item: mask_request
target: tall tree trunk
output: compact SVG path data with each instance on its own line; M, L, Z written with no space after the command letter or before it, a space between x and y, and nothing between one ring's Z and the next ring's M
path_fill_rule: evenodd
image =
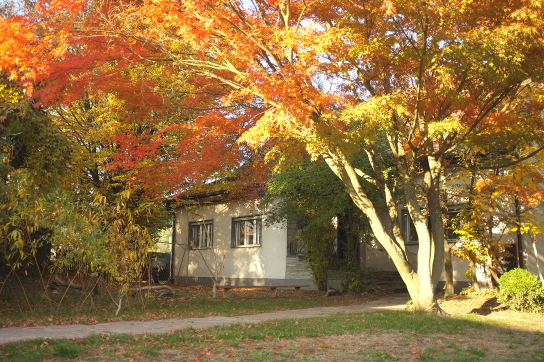
M427 187L427 203L429 210L430 225L431 229L430 232L432 243L434 249L430 260L432 271L431 269L432 283L435 289L445 268L444 260L445 256L444 252L447 241L442 214L442 179L443 171L442 160L434 156L428 156L429 170L425 178L425 183Z
M537 238L536 234L532 233L532 243L535 257L537 270L538 275L541 282L544 286L544 278L540 268L539 262L538 249L536 244L537 240Z
M417 200L414 184L411 190L405 190L409 197L409 209L420 240L418 254L418 263L416 269L409 261L402 236L396 237L392 235L397 233L385 227L375 206L363 190L358 180L357 172L340 152L331 152L324 157L331 170L344 182L347 191L357 207L367 216L371 228L376 239L386 251L395 265L406 286L416 309L431 311L436 307L435 281L439 278L432 275L436 269L434 263L440 263L439 271L443 269L443 253L442 240L440 239L440 247L435 247L427 227L426 217L422 213L417 204ZM398 225L398 220L395 219L397 205L392 198L392 192L385 187L381 189L388 203L389 215L392 224Z
M475 292L480 293L481 289L479 283L477 279L477 274L475 258L471 252L469 261L470 265L469 268L471 273L470 278L472 281Z
M500 270L497 270L497 266L494 263L489 251L488 250L488 254L486 260L489 272L494 281L495 281L496 285L500 285L500 278L499 276ZM498 267L501 269L503 268Z
M451 244L445 238L444 243L444 257L445 279L445 288L444 297L450 297L454 296L455 292L454 287L453 273L452 256L451 252L453 245Z

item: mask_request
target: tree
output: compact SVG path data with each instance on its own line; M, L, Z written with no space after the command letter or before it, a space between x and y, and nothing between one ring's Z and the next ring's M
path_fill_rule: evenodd
M481 266L498 284L500 275L505 272L500 259L510 255L503 244L501 246L501 239L505 237L508 231L516 222L516 217L514 201L515 195L509 189L498 190L505 187L509 182L504 170L491 170L471 171L468 182L465 186L467 194L467 202L462 206L457 219L459 225L458 232L462 240L453 252L456 256L469 261L470 267L466 274L467 278L473 281L473 288L480 293L480 285L476 279L477 273L476 267Z
M202 100L198 93L219 92L213 85L199 86L197 78L190 83L181 75L157 63L119 63L118 55L105 51L107 44L91 40L75 43L66 35L77 17L58 10L59 3L39 4L27 14L8 17L3 24L5 33L19 28L14 37L4 33L5 42L0 48L3 68L25 88L28 97L32 97L35 106L56 132L56 126L70 142L71 162L65 162L66 174L56 185L59 189L44 197L38 209L40 214L50 216L39 221L50 229L49 240L56 252L54 271L75 271L93 277L105 275L125 289L134 281L140 279L152 241L151 234L165 224L165 198L196 187L206 187L205 180L229 175L241 159L247 160L250 153L235 145L238 127L233 116L232 127L227 133L217 133L208 119L198 123L197 114L209 113L208 97ZM67 151L59 147L51 165L62 160ZM72 3L68 8L76 14L83 8ZM46 168L33 164L35 174ZM40 25L51 30L51 35L40 31ZM82 57L83 49L90 49L88 57ZM71 48L63 54L63 46ZM186 94L194 94L189 102ZM223 168L217 167L219 159Z
M341 264L345 272L359 274L360 268L359 252L361 245L369 236L368 223L362 213L353 203L342 183L322 160L318 162L312 162L308 158L296 161L292 160L293 165L271 177L267 184L267 191L262 201L271 211L272 220L282 220L296 223L298 231L296 238L296 246L301 249L312 273L315 283L320 287L326 289L327 285L327 272L332 269L338 269ZM374 199L378 199L379 195L373 194L373 190L368 190ZM364 162L364 157L359 157L359 163ZM364 281L357 280L358 286ZM361 164L364 169L369 167ZM385 210L384 204L381 209Z
M334 253L334 242L338 235L333 220L338 218L342 219L344 225L353 229L361 226L361 216L351 201L340 182L324 162L314 163L307 162L297 167L293 167L279 173L271 178L267 185L267 191L262 203L271 210L272 220L282 220L296 223L299 232L295 235L297 248L302 250L310 268L315 282L322 289L326 289L327 271L332 268ZM342 240L342 246L349 255L345 261L357 262L357 249L360 242L359 233L355 231L355 240ZM351 239L354 235L347 236Z
M532 157L530 161L518 162L519 154L502 147L488 154L480 152L477 156L462 154L456 161L457 167L454 177L450 177L450 194L458 203L458 213L455 218L456 232L460 238L453 251L456 256L469 260L471 266L468 272L469 277L476 277L476 266L481 266L499 285L499 276L505 272L504 258L518 255L511 255L504 242L510 231L520 231L519 225L527 223L528 229L521 229L523 233L529 230L531 223L539 219L533 210L541 203L543 198L542 154ZM510 162L494 163L498 157ZM479 291L479 285L475 280L474 287Z
M538 104L520 93L542 78L541 8L529 2L516 2L505 8L502 0L479 5L456 3L398 1L355 4L337 1L319 5L296 1L275 3L257 1L252 5L233 2L183 3L178 7L168 2L155 2L131 8L131 15L168 12L179 37L169 36L168 41L189 44L196 52L176 54L171 59L188 71L203 73L231 87L230 97L244 100L259 99L268 107L255 126L245 133L244 140L256 144L273 137L277 143L272 152L280 161L302 146L315 158L323 158L342 181L354 202L368 217L375 236L392 258L405 282L417 308L427 309L435 303L434 291L442 270L444 226L441 216L441 181L447 155L473 136L496 134L508 127L512 133L528 135L530 130L542 130ZM398 207L401 202L406 204L418 235L419 245L417 261L409 259L398 221ZM403 192L401 200L384 178L378 159L386 157L392 158L399 174L398 185ZM169 35L163 24L147 17L144 24L145 31L154 30L157 38L134 28L125 29L157 44L160 37ZM363 182L373 184L388 204L387 223L383 222L377 208L362 187ZM373 173L365 173L352 165L351 156L360 149L365 151L373 168ZM426 213L430 216L432 228L428 230ZM323 90L320 80L331 85Z
M121 28L117 16L125 7L121 2L90 2L38 1L34 7L16 15L6 16L1 25L0 67L15 81L25 88L28 97L45 110L56 109L52 115L73 109L72 103L94 102L100 92L105 96L116 98L115 110L120 126L108 134L115 149L110 156L109 165L133 172L133 179L145 186L146 191L158 198L186 191L197 186L206 187L204 180L228 177L241 165L247 163L253 153L248 147L236 144L237 137L252 123L247 121L260 111L249 107L243 109L224 106L217 99L227 95L223 86L194 75L189 76L175 67L151 46L141 42L127 42L126 38L115 39L108 27ZM126 26L138 26L130 16L123 20Z
M13 269L23 267L37 272L42 270L49 259L49 238L50 230L46 227L51 215L44 212L43 205L47 196L60 185L59 181L65 171L69 158L69 142L44 113L34 108L28 101L24 100L21 89L2 77L0 81L0 231L2 266L6 263Z
M96 49L87 46L79 58L98 60L89 66L104 66L104 59L91 51L98 49L100 39L112 47L103 53L124 55L112 64L117 70L130 62L157 62L170 65L172 70L221 86L217 106L240 106L238 114L233 107L227 115L211 112L201 117L219 127L231 124L232 116L245 119L243 140L256 146L270 146L269 157L280 163L303 149L315 159L323 159L340 179L355 204L368 218L375 237L391 257L406 284L416 308L428 309L435 305L435 289L444 265L444 222L442 219L442 179L449 155L459 147L473 147L478 139L510 134L523 151L542 140L541 99L534 97L534 84L543 81L542 4L532 1L493 0L484 4L453 0L445 1L372 0L362 3L339 0L309 3L305 1L145 1L132 3L93 3L83 30L94 37ZM407 252L398 217L400 205L405 204L420 241L416 261ZM362 185L372 185L387 203L387 215L382 215ZM389 159L399 174L395 183L387 183L380 159ZM367 173L352 164L353 155L364 151L372 167ZM86 74L73 66L76 55L62 62L64 74L75 74L78 82ZM86 36L78 27L79 42ZM67 84L67 76L57 84ZM531 151L520 156L523 159L531 155ZM79 18L70 13L65 18Z
M145 127L131 121L130 113L136 113L133 108L128 112L122 110L123 102L113 94L94 93L88 92L86 98L71 102L64 106L47 109L55 124L71 142L71 161L67 166L67 171L59 190L49 198L50 214L54 215L50 227L53 232L50 238L56 253L55 266L57 271L77 271L82 275L94 277L107 275L111 281L121 285L126 290L132 282L140 280L148 261L147 254L153 245L153 234L169 225L168 212L163 201L154 197L155 190L145 189L140 182L134 182L134 173L119 167L110 167L111 158L116 152L116 144L112 142L112 136L128 129L140 129L140 133L145 133Z

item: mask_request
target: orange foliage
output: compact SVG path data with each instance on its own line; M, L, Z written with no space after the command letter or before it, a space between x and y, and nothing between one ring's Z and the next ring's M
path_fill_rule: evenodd
M521 81L537 73L516 61L542 55L540 8L529 1L488 1L482 4L463 1L416 3L406 0L371 0L363 3L340 0L309 3L305 1L179 0L107 1L61 0L39 3L35 13L6 19L0 27L0 68L25 86L45 106L66 106L91 91L111 92L124 101L122 119L126 125L112 140L120 151L112 157L110 167L136 170L140 180L161 185L158 189L192 180L217 177L219 170L231 170L245 164L247 150L237 142L243 133L244 140L257 145L288 142L292 138L305 144L309 153L319 154L334 147L348 153L383 131L391 136L393 151L404 153L413 160L422 155L448 152L459 142L472 142L480 147L495 147L498 136L527 145L544 130L536 110L542 107L542 97L516 103L506 109L496 107L522 87ZM395 96L398 101L397 108L367 107L349 121L343 114L380 96ZM164 80L182 78L180 89L166 89ZM145 172L154 169L152 180ZM185 118L181 123L170 118ZM513 113L515 107L525 112ZM147 71L154 66L162 70Z
M480 195L489 195L489 197L494 198L498 196L516 198L523 203L526 207L533 208L539 205L544 199L544 176L538 166L539 165L522 163L513 167L511 171L504 175L497 175L489 174L483 179L475 183L474 188Z

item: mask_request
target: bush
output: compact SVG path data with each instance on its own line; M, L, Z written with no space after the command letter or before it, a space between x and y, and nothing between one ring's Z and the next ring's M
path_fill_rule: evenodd
M498 301L505 304L511 309L521 311L531 312L544 311L544 287L538 278L527 270L521 269L514 269L503 274L500 279Z
M372 286L370 285L370 281L374 272L373 268L366 268L352 262L348 262L347 265L343 266L337 273L338 278L346 281L346 285L347 289L353 292L358 294L363 292L372 290Z

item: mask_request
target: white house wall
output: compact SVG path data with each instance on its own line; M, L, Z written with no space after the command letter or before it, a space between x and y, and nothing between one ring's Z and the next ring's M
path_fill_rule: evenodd
M536 243L533 244L533 240L531 236L527 235L523 235L523 244L522 249L520 252L522 260L522 264L523 268L538 276L539 276L539 272L538 267L540 268L540 272L544 277L544 237L538 234L537 238Z
M395 271L397 270L391 258L385 250L377 240L373 240L371 244L366 247L364 265L366 267L370 267L378 271ZM469 261L452 256L453 277L455 288L457 293L469 286L469 281L464 274L469 268ZM501 242L506 244L515 242L515 233L505 233L501 230L496 229L494 234ZM407 254L412 265L417 265L417 261L418 243L406 244ZM483 269L478 267L476 276L478 282L481 287L485 287L489 282ZM382 222L386 225L388 230L392 230L388 218L382 215ZM440 281L439 288L443 286L445 282L445 272L443 269ZM403 212L399 207L399 215ZM529 261L526 265L530 263Z
M219 282L239 283L253 285L285 279L286 271L287 237L287 230L284 224L267 225L266 218L262 211L257 208L255 203L244 203L240 202L231 204L213 204L197 210L181 210L176 215L176 234L175 267L174 274L177 282L192 282L206 284L212 283L212 277L217 276ZM231 236L232 218L263 215L261 246L231 247ZM189 223L203 220L213 220L213 249L188 249L189 239Z
M385 251L381 245L376 241L374 245L370 247L367 247L365 261L365 266L370 267L378 271L394 271L396 268L390 256ZM469 261L455 257L452 258L454 282L455 281L462 284L468 286L468 279L464 277L464 273L469 269ZM409 244L406 246L409 257L411 256L414 261L414 266L417 254L418 246L417 244ZM479 282L485 283L485 279L483 275L479 275ZM443 271L440 281L445 281L445 276Z

